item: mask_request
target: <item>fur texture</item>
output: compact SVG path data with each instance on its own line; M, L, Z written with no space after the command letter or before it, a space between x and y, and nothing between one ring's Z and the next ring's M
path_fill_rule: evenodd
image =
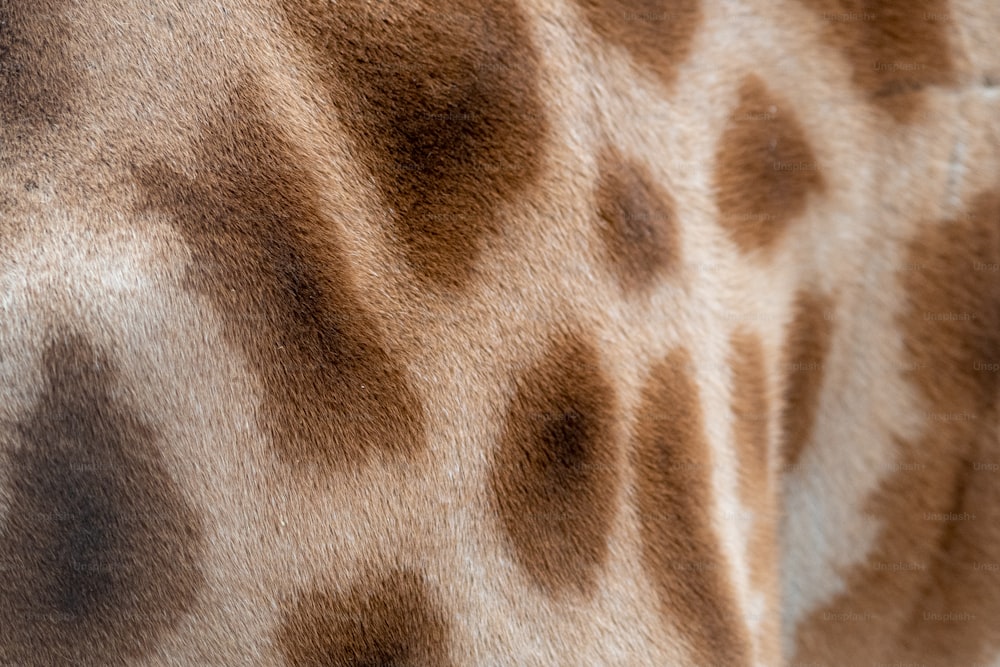
M1000 74L1000 9L987 2L505 0L501 2L103 2L98 8L56 0L0 0L0 664L33 665L759 665L915 664L946 667L1000 666Z

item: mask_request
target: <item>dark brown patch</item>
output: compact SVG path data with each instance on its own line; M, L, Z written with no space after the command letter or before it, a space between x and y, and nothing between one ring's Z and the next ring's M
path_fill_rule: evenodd
M245 88L231 98L231 107L205 122L200 140L199 173L193 178L180 173L166 159L139 169L136 174L147 195L145 206L166 211L195 256L188 275L191 288L212 298L232 344L242 348L250 365L257 370L266 394L260 423L288 464L360 462L376 455L412 453L422 446L424 437L419 404L400 365L387 350L381 334L357 294L337 238L337 227L319 211L317 184L304 169L294 147L268 121L258 105L256 92Z
M597 190L597 209L600 220L600 232L616 275L626 289L635 290L650 286L654 278L678 261L678 242L671 197L655 185L647 170L641 164L624 160L615 150L606 150L600 157Z
M449 664L447 627L442 615L430 599L424 583L418 576L408 572L393 572L367 586L357 585L342 596L325 590L315 590L301 596L293 610L287 611L278 632L277 641L290 667L337 666L352 667L379 666L410 667L444 667Z
M546 125L537 91L538 66L529 31L516 4L508 0L486 3L458 0L443 2L368 3L357 0L332 5L324 0L284 2L287 19L295 33L310 47L316 60L312 72L338 110L338 121L345 124L377 181L410 264L421 276L455 288L469 279L485 235L499 230L498 209L504 203L519 203L538 174Z
M831 344L833 331L832 300L817 293L801 292L796 296L793 319L788 331L785 346L785 368L787 375L784 394L782 420L783 445L782 449L784 461L787 466L795 466L811 437L818 407L824 374L824 366Z
M643 390L636 439L637 497L645 567L655 586L663 616L676 625L689 643L695 665L742 665L751 663L750 646L745 625L739 615L728 575L728 564L721 553L717 537L712 528L712 505L711 454L705 434L698 388L688 374L691 361L686 351L676 350L653 370Z
M913 0L906 2L887 2L879 0L800 0L819 15L827 25L826 34L829 41L842 50L852 69L853 81L873 103L888 113L898 122L909 122L919 108L920 99L914 95L927 86L951 84L956 77L947 32L950 16L947 0Z
M772 94L757 76L748 76L739 90L740 99L723 134L716 154L715 187L721 223L742 251L773 247L791 222L805 212L810 192L821 192L825 186L819 167L804 131L787 101Z
M71 93L76 84L77 74L69 61L65 46L71 39L70 24L63 16L66 0L3 0L0 4L0 103L0 129L10 125L37 127L53 125L69 113Z
M517 391L510 408L492 483L498 514L519 562L538 585L553 595L572 588L586 595L595 585L598 571L607 558L607 535L617 508L617 454L613 431L616 399L612 388L600 367L598 356L591 344L570 338L554 346L545 357L518 381Z
M926 425L922 436L911 442L894 439L900 469L889 474L868 502L867 511L879 520L880 532L866 562L845 573L846 591L806 620L798 634L798 657L808 662L819 654L838 665L862 658L869 662L898 662L937 666L987 664L1000 648L1000 473L990 466L1000 463L1000 374L988 365L1000 361L1000 273L995 269L1000 263L1000 191L979 197L965 216L928 226L910 244L905 271L899 275L909 301L898 322L908 354L906 375L917 391ZM865 617L865 623L830 623L848 611ZM908 566L903 570L877 566L898 563Z
M143 657L191 606L202 581L198 566L201 536L199 522L160 459L156 431L116 397L121 393L113 363L80 336L66 334L49 346L42 360L47 383L34 409L14 428L15 442L3 442L4 464L10 477L9 506L0 541L0 633L0 662L14 664L78 665L83 664L125 664Z
M701 22L702 16L699 0L577 0L593 30L603 39L626 49L631 57L641 65L650 68L666 86L671 84L676 77L679 64L688 56L694 36Z

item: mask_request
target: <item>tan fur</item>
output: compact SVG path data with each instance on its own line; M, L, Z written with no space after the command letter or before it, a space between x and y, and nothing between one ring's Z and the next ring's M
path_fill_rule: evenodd
M972 0L873 3L842 0L393 2L40 2L0 0L0 664L39 665L778 665L917 664L967 667L1000 664L999 463L1000 189L1000 13Z

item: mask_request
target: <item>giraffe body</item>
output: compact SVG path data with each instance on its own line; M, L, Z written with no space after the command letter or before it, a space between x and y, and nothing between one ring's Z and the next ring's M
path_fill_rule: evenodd
M1000 371L1000 9L974 0L860 3L845 0L397 2L110 2L94 9L63 0L0 0L0 665L848 665L1000 666Z

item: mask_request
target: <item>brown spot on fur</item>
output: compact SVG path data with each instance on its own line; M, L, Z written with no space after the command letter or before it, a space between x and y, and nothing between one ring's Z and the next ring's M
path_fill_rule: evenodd
M294 147L265 118L254 91L243 89L231 99L231 107L205 123L200 143L200 171L194 179L180 173L166 160L138 169L137 176L147 195L146 205L167 212L195 257L188 273L191 288L212 298L232 344L243 348L250 365L257 370L266 394L260 423L287 462L332 464L367 460L371 456L412 453L422 446L424 437L419 405L402 368L386 348L382 336L357 294L337 238L337 227L320 212L316 183L303 167Z
M132 663L148 653L190 607L203 578L198 570L201 525L159 457L156 431L118 397L122 395L113 363L79 335L64 335L49 346L42 358L46 384L33 410L13 430L15 442L3 442L4 465L9 474L9 506L0 536L0 659L5 664L79 665Z
M777 513L777 488L770 465L771 445L769 404L771 395L766 368L764 348L759 337L746 331L737 331L732 338L729 364L733 371L732 405L736 451L739 464L739 483L741 500L752 514L753 519L748 548L748 562L753 587L766 596L768 606L763 612L766 616L760 623L760 636L763 643L758 659L769 664L780 664L780 637L778 560L776 531Z
M764 361L764 353L760 338L743 330L732 336L730 365L733 371L732 405L736 446L741 468L740 485L744 499L754 499L770 483L769 454L769 393Z
M314 590L302 596L294 608L286 613L277 635L277 641L290 667L309 667L320 665L361 667L389 665L401 667L444 667L449 664L447 642L447 626L437 606L433 604L423 581L411 572L393 572L369 585L357 585L343 595L323 590Z
M458 287L469 278L485 236L499 229L498 209L505 203L520 203L539 170L546 125L537 91L537 57L519 7L509 0L487 3L458 0L443 2L365 3L357 0L332 5L324 1L284 2L287 18L294 32L311 47L316 60L312 72L328 95L378 181L409 262L420 275L441 284Z
M1000 648L1000 573L1000 485L990 465L1000 461L1000 373L981 367L1000 359L1000 275L990 268L1000 264L1000 190L979 197L967 214L954 220L929 225L909 244L908 271L899 274L909 300L898 321L909 357L906 375L917 391L925 425L923 435L911 442L894 439L900 469L891 473L868 501L867 511L879 520L880 532L866 562L845 573L846 591L808 618L798 633L798 657L807 662L820 655L834 664L847 664L862 657L868 662L897 662L937 666L987 664ZM829 623L849 611L865 617L865 623ZM903 570L885 564L904 564Z
M749 641L744 624L739 616L728 576L728 564L720 552L718 540L712 528L711 455L705 434L698 387L689 376L690 358L684 350L676 350L653 369L643 390L636 439L637 494L644 565L655 586L663 616L678 625L682 636L690 640L693 664L732 665L750 664Z
M625 161L615 150L607 150L600 156L597 192L597 208L601 223L600 232L618 279L626 289L636 290L650 285L651 281L678 259L678 246L672 198L655 185L646 168L633 161Z
M954 220L927 227L911 244L907 267L912 269L900 274L912 306L900 324L915 370L909 374L929 405L958 407L963 403L988 402L996 397L998 374L978 371L975 364L995 362L1000 354L1000 274L997 269L1000 258L1000 189L980 195L967 212Z
M67 56L65 45L70 39L70 24L63 16L66 0L3 0L0 4L0 111L0 130L9 125L22 125L34 127L51 126L67 115L70 109L70 96L78 77Z
M787 101L772 94L757 76L748 76L739 90L739 101L722 136L716 155L715 186L721 224L743 251L772 247L777 242L790 223L805 211L810 192L821 192L825 186L817 162L804 131Z
M947 85L954 81L954 66L947 33L949 7L947 0L913 0L909 2L882 2L875 0L801 0L819 14L828 25L825 30L828 40L841 49L852 69L853 82L878 106L899 122L909 122L919 108L919 99L913 95L930 85ZM854 17L846 21L837 17Z
M702 16L699 0L577 0L594 32L603 39L626 49L631 57L641 65L650 68L666 86L675 80L679 64L688 56L694 36L701 22Z
M825 361L828 354L833 334L832 316L833 301L816 293L803 292L798 294L794 306L793 320L787 333L785 356L787 375L784 395L782 420L784 461L787 466L795 466L811 437L823 382Z
M570 338L554 346L542 360L519 380L516 394L511 405L492 481L497 510L518 561L538 585L553 595L570 588L587 594L593 587L599 569L607 558L607 536L617 505L617 453L613 430L616 400L613 390L601 369L597 353L589 343Z

